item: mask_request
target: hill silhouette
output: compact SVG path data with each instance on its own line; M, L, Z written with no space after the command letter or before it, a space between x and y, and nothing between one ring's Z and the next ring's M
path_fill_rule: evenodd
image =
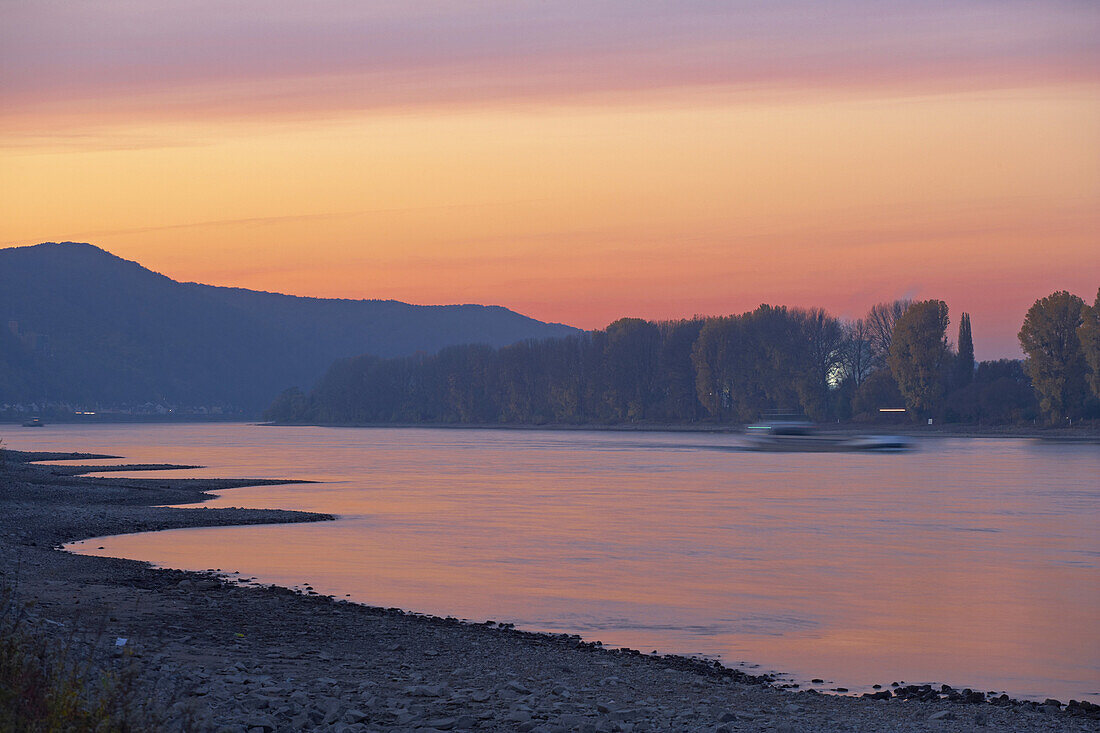
M498 306L467 305L421 306L394 301L308 298L242 289L178 282L89 244L66 242L0 249L0 403L35 401L112 404L155 403L189 405L230 405L254 412L270 403L274 395L290 385L311 386L337 358L368 353L386 358L436 350L452 345L478 342L499 347L522 340L568 335L576 328L540 322Z

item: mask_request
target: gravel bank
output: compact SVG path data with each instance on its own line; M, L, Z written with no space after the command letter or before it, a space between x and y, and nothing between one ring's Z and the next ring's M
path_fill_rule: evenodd
M274 587L253 587L212 575L153 569L142 563L72 555L55 549L61 543L102 535L182 527L327 520L333 517L299 512L239 509L174 509L154 505L196 503L218 490L275 481L90 478L86 468L29 465L27 459L93 458L60 454L24 454L8 451L0 476L0 579L33 605L40 627L75 636L105 664L137 664L147 692L161 700L178 727L224 732L321 730L351 733L382 730L573 731L1100 731L1100 711L1095 707L987 701L970 692L914 688L882 691L876 700L783 689L742 672L691 659L604 649L575 637L526 633L488 623L474 624L354 604Z

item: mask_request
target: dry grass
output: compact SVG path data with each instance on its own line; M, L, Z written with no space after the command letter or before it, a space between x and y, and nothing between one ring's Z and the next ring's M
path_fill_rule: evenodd
M122 654L117 659L97 661L95 649L102 646L99 640L83 641L66 627L36 618L27 604L20 602L15 588L4 586L0 588L0 732L25 731L29 733L48 733L74 731L122 733L163 729L166 721L155 704L140 693L137 683L138 661L129 654Z

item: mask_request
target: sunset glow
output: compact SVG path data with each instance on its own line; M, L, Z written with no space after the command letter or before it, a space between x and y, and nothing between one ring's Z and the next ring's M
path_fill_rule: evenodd
M972 312L978 358L1020 355L1015 333L1029 304L1054 289L1094 293L1100 268L1100 7L1092 3L884 3L856 0L837 4L795 3L804 13L783 13L766 3L664 5L495 3L452 5L336 2L313 5L132 3L119 1L78 4L18 2L6 6L0 30L0 221L2 246L66 240L88 241L177 279L317 296L500 304L540 319L595 329L625 314L657 319L746 311L761 302L825 307L843 316L861 315L874 302L905 296L943 298L955 313Z

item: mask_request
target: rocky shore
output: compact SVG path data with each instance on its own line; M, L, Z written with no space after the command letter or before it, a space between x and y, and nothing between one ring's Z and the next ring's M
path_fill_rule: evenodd
M898 685L861 698L785 689L766 676L756 677L703 660L606 649L575 636L532 634L488 622L479 624L376 608L291 590L232 582L223 575L154 569L143 563L75 555L57 550L62 543L103 535L183 527L330 520L331 516L273 510L169 508L162 505L196 503L223 489L281 481L94 478L85 467L33 465L32 460L106 457L69 454L31 454L5 451L0 466L0 581L29 606L32 623L42 633L66 634L105 667L125 664L136 670L141 692L158 702L166 729L255 732L318 730L351 733L386 730L459 731L972 731L1099 731L1100 709L1095 705L1019 702L967 690ZM165 466L126 466L126 471Z

